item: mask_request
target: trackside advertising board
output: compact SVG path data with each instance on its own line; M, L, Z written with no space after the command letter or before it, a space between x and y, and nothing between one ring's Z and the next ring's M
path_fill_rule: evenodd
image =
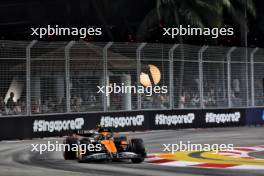
M219 127L242 126L245 124L245 111L242 109L220 109L216 110L180 110L182 111L176 110L156 112L150 112L151 114L150 127L152 130L159 129L167 129L190 128L198 128Z
M67 135L69 131L80 130L87 130L94 129L98 125L113 129L113 131L132 131L155 130L169 129L192 128L224 127L242 126L246 125L245 109L221 109L213 110L168 110L146 111L113 112L109 113L93 113L71 114L52 115L40 116L18 117L12 117L0 118L0 140L9 139L22 139L29 138L46 137Z
M253 108L251 109L247 109L246 112L246 124L249 125L264 125L264 108Z

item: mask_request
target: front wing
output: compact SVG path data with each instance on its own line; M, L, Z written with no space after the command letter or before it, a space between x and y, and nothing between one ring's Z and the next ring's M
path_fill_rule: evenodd
M116 154L102 153L96 153L88 155L84 155L82 158L82 160L92 161L99 160L104 160L121 159L126 159L141 158L142 156L138 154L131 152L120 152Z

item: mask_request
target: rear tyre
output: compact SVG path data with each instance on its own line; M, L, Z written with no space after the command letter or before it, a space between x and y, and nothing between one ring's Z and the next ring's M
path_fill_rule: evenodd
M89 150L86 150L88 149L84 146L88 146L90 143L89 139L85 138L81 140L80 143L79 150L77 156L78 154L77 158L79 163L83 163L88 162L88 161L84 159L84 155L85 156L89 155Z
M144 161L146 154L146 152L144 144L142 139L131 139L131 143L130 146L131 152L133 152L139 155L139 157L137 158L133 158L130 160L134 163L140 163Z

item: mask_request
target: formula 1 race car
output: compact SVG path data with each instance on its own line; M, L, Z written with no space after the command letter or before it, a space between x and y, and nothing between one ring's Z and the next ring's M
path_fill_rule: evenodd
M138 138L134 138L128 141L126 136L114 137L113 132L109 129L105 128L101 128L95 132L89 133L83 132L76 134L72 134L67 137L64 142L66 145L64 152L64 159L68 160L69 159L76 159L80 162L99 161L118 161L122 160L129 159L134 163L139 163L143 162L146 156L146 152L144 144L142 139Z

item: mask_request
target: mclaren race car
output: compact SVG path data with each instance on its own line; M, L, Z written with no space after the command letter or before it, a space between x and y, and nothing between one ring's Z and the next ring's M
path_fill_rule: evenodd
M146 152L144 144L142 139L138 138L134 138L128 141L126 136L114 137L114 133L110 129L104 128L97 129L92 132L75 132L68 136L64 141L65 146L64 155L64 159L68 160L71 159L76 159L80 162L99 161L118 161L122 160L129 159L134 163L139 163L143 162L146 156Z

